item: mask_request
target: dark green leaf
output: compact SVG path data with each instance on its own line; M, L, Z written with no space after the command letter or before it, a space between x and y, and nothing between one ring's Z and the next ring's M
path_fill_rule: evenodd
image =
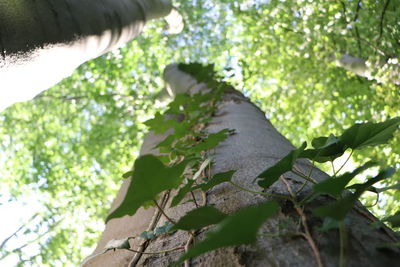
M376 165L376 163L374 162L369 162L354 170L353 172L344 174L335 178L329 178L325 180L314 185L314 189L313 187L315 193L327 193L332 195L336 197L340 196L340 195L345 188L348 183L357 175L372 166Z
M351 127L344 132L340 138L340 141L348 147L354 149L360 148L366 146L370 146L382 144L386 143L393 135L393 133L397 130L400 123L400 117L392 119L379 123L372 123L370 122L366 123L356 124Z
M392 190L392 189L396 190L400 189L400 183L390 186L382 188L376 188L377 192L383 192L388 190Z
M232 170L225 172L216 174L206 183L205 184L201 184L193 188L194 189L200 189L204 192L208 191L209 190L215 186L222 183L231 181L233 174L237 171L233 170Z
M126 179L127 178L131 177L133 175L133 171L129 171L125 173L121 176Z
M218 223L227 217L227 215L221 212L217 209L212 206L201 207L196 209L189 212L178 221L171 229L171 231L180 229L183 230L193 230L200 229L209 225L216 224Z
M257 177L262 179L258 181L258 185L264 188L268 188L269 187L278 180L281 175L289 171L291 171L293 166L295 162L303 152L307 145L305 141L301 147L297 149L292 151L286 156L276 163L276 164L262 172L259 176Z
M179 186L183 179L182 174L186 166L186 162L183 162L177 165L170 167L165 167L163 163L156 157L152 155L145 155L140 157L135 161L134 170L125 198L120 205L107 217L106 222L113 218L118 218L127 215L133 215L137 210L143 204L156 198L158 194L166 190L175 188Z
M193 191L192 186L194 182L195 181L191 179L189 180L188 180L187 184L181 188L179 190L177 194L173 199L171 203L170 207L173 207L179 204L188 192Z
M224 247L246 244L251 244L255 242L257 238L257 233L260 226L264 223L266 219L274 215L277 211L279 206L276 202L266 202L261 204L254 206L241 209L232 215L222 221L206 234L206 238L202 241L196 244L186 253L179 258L178 263L180 263L187 259L194 257L209 251Z
M323 146L320 148L312 149L308 149L302 152L302 154L298 157L301 158L307 158L314 161L322 163L324 162L331 161L341 156L342 156L345 151L345 147L341 142L338 142Z
M314 138L311 143L313 147L317 149L318 148L322 148L327 147L333 144L338 143L338 138L332 134L331 134L327 137L322 137Z
M392 227L400 227L400 211L398 211L395 215L388 217L384 219L385 222L389 222L390 223Z
M393 168L389 168L383 171L382 171L375 177L370 179L366 182L358 187L354 193L352 193L341 199L325 206L320 207L314 210L314 213L319 216L328 217L332 218L339 221L343 219L352 208L359 197L374 184L393 175L395 170Z

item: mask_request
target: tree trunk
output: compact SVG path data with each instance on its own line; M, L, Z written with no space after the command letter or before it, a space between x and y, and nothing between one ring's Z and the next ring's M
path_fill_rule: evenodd
M170 0L35 0L0 0L0 78L1 84L0 99L5 100L1 94L7 91L16 90L20 91L16 99L7 99L8 103L29 99L69 75L74 69L87 60L97 57L124 44L135 36L139 34L147 20L164 16L170 12L172 7Z
M399 67L396 63L390 67L393 69L388 69L390 65L385 62L381 62L373 65L368 65L366 60L361 58L355 57L344 53L341 57L336 60L336 64L341 67L361 77L366 78L370 80L375 80L380 83L385 83L390 82L396 85L400 85L400 71Z
M279 214L265 223L259 232L266 234L278 233L280 225L287 223L288 229L294 232L301 231L309 235L290 237L286 236L266 237L260 236L256 245L233 247L216 250L189 261L189 266L338 266L340 249L339 230L320 232L315 229L322 224L322 220L312 215L309 209L299 210L289 201L282 203ZM235 183L254 190L261 190L252 182L263 170L272 165L294 148L292 144L279 133L266 118L264 113L239 92L232 88L227 91L218 106L218 110L207 127L208 132L217 132L225 128L234 129L235 133L223 142L211 153L214 159L212 170L213 174L231 170L237 170L233 179ZM388 256L375 248L381 243L393 241L392 233L386 229L371 230L369 224L376 219L360 205L348 215L352 222L348 229L347 266L392 266L400 257ZM109 240L126 238L164 224L165 220L154 208L146 210L140 209L135 215L110 220L95 252L101 251ZM179 258L182 252L178 251L152 255L142 254L121 250L109 251L102 255L94 257L84 266L166 266ZM240 190L225 182L213 188L207 195L207 203L226 213L231 213L241 208L265 201L265 197ZM185 232L178 231L173 234L159 237L152 241L147 242L135 240L131 241L131 248L147 252L161 251L176 247L185 246L189 237ZM189 75L178 70L177 65L169 65L164 74L172 92L191 92L208 89L205 84L199 84ZM274 184L267 192L289 195L288 190L296 191L304 181L293 174L289 173L284 175L285 179ZM172 209L167 205L170 200L166 195L163 201L166 213L176 221L189 210L196 208L193 203L188 202ZM141 154L156 152L150 148L166 137L151 134L145 139ZM305 160L298 160L295 168L307 174L313 165ZM125 181L113 205L113 209L118 206L125 192L129 181ZM327 175L315 167L312 177L318 181L325 179ZM314 206L332 200L327 196L322 196L309 205ZM301 192L301 196L306 195L310 192L312 186L308 186ZM204 230L196 236L196 239L203 239Z

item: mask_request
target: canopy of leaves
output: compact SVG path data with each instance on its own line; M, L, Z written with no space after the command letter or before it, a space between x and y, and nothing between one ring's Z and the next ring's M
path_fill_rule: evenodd
M149 24L141 36L118 50L82 65L72 76L53 88L40 94L31 101L14 105L0 114L0 197L2 205L21 201L28 202L28 208L19 214L25 222L34 214L29 211L32 205L39 205L39 216L24 225L16 240L5 244L0 256L5 261L11 257L22 265L57 266L78 265L82 258L90 253L102 228L103 220L124 173L131 168L146 128L143 122L164 107L161 74L164 67L171 62L191 62L214 63L241 90L260 106L278 129L295 144L299 145L304 140L311 141L312 137L340 133L355 123L369 120L382 121L400 115L399 87L389 81L382 83L360 77L336 66L334 59L343 54L347 54L368 60L369 64L382 66L375 75L385 75L385 71L398 67L400 28L398 20L400 7L396 1L366 1L240 0L174 1L185 19L186 27L181 34L174 36L161 32L164 22L160 21ZM367 155L373 158L383 153L387 164L400 167L400 136L396 135L386 150L375 147L366 148L353 156L353 161L359 161ZM395 207L400 199L400 195L393 195L389 189L387 203ZM396 183L389 178L382 182L388 187ZM364 200L373 205L373 198ZM4 218L15 216L7 213Z

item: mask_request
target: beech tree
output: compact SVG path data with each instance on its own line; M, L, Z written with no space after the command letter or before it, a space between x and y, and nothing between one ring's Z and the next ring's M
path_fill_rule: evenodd
M51 1L30 1L26 0L16 1L1 0L0 5L0 54L1 106L6 106L18 101L31 99L36 95L71 74L73 70L83 63L121 46L140 33L146 21L168 15L171 11L172 5L169 0L103 0L97 1L89 0L67 1L63 0ZM5 93L16 90L20 92L11 99Z
M181 34L171 36L159 31L165 25L157 20L150 23L142 34L119 49L81 65L72 75L53 88L38 95L33 100L11 106L0 114L0 208L28 202L26 209L13 209L4 215L14 227L3 227L3 241L1 245L0 265L24 264L30 266L75 266L92 251L96 240L101 233L107 210L119 185L121 175L131 167L146 128L142 122L164 107L164 102L156 100L163 85L160 73L169 62L213 62L235 86L263 110L276 128L298 148L305 139L311 144L311 138L317 136L339 135L356 122L383 121L400 115L397 86L385 76L398 66L398 1L318 1L188 0L173 2L185 17L186 27ZM400 197L397 178L399 171L392 177L381 181L380 186L393 189L379 193L386 202L376 202L376 193L363 193L362 202L381 219L397 213ZM365 158L382 159L390 166L400 167L400 135L396 134L387 147L371 146L350 155L349 166L365 163ZM376 77L384 78L381 82L364 78L344 69L336 63L344 54L359 62L366 62L366 67L377 66L384 72L370 73ZM383 203L393 208L385 211ZM363 181L362 177L357 177L355 183ZM22 78L18 77L14 82L21 82ZM47 75L43 71L40 80ZM331 170L329 165L322 169Z
M192 266L391 266L400 260L400 254L395 245L398 240L394 233L357 202L357 198L374 184L393 175L393 169L384 169L375 177L353 187L347 185L354 177L375 164L370 162L352 172L339 175L340 169L331 177L317 168L304 158L319 162L329 161L341 156L347 148L355 151L364 146L383 144L393 135L400 123L400 118L378 124L368 123L355 125L338 137L321 137L313 140L313 149L306 149L306 143L297 149L272 126L261 110L245 97L226 83L216 81L212 69L195 64L179 66L175 64L167 66L164 76L175 99L170 105L165 118L158 114L146 124L154 131L145 138L141 151L141 156L136 160L133 170L125 174L125 180L112 207L105 230L93 255L84 260L84 266L166 266L177 262Z

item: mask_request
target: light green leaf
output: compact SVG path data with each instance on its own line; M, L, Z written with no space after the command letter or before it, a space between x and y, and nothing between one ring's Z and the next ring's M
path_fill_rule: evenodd
M228 129L224 129L216 133L209 134L206 138L206 139L194 147L192 149L193 152L199 152L203 151L216 147L217 145L228 137L231 131Z

